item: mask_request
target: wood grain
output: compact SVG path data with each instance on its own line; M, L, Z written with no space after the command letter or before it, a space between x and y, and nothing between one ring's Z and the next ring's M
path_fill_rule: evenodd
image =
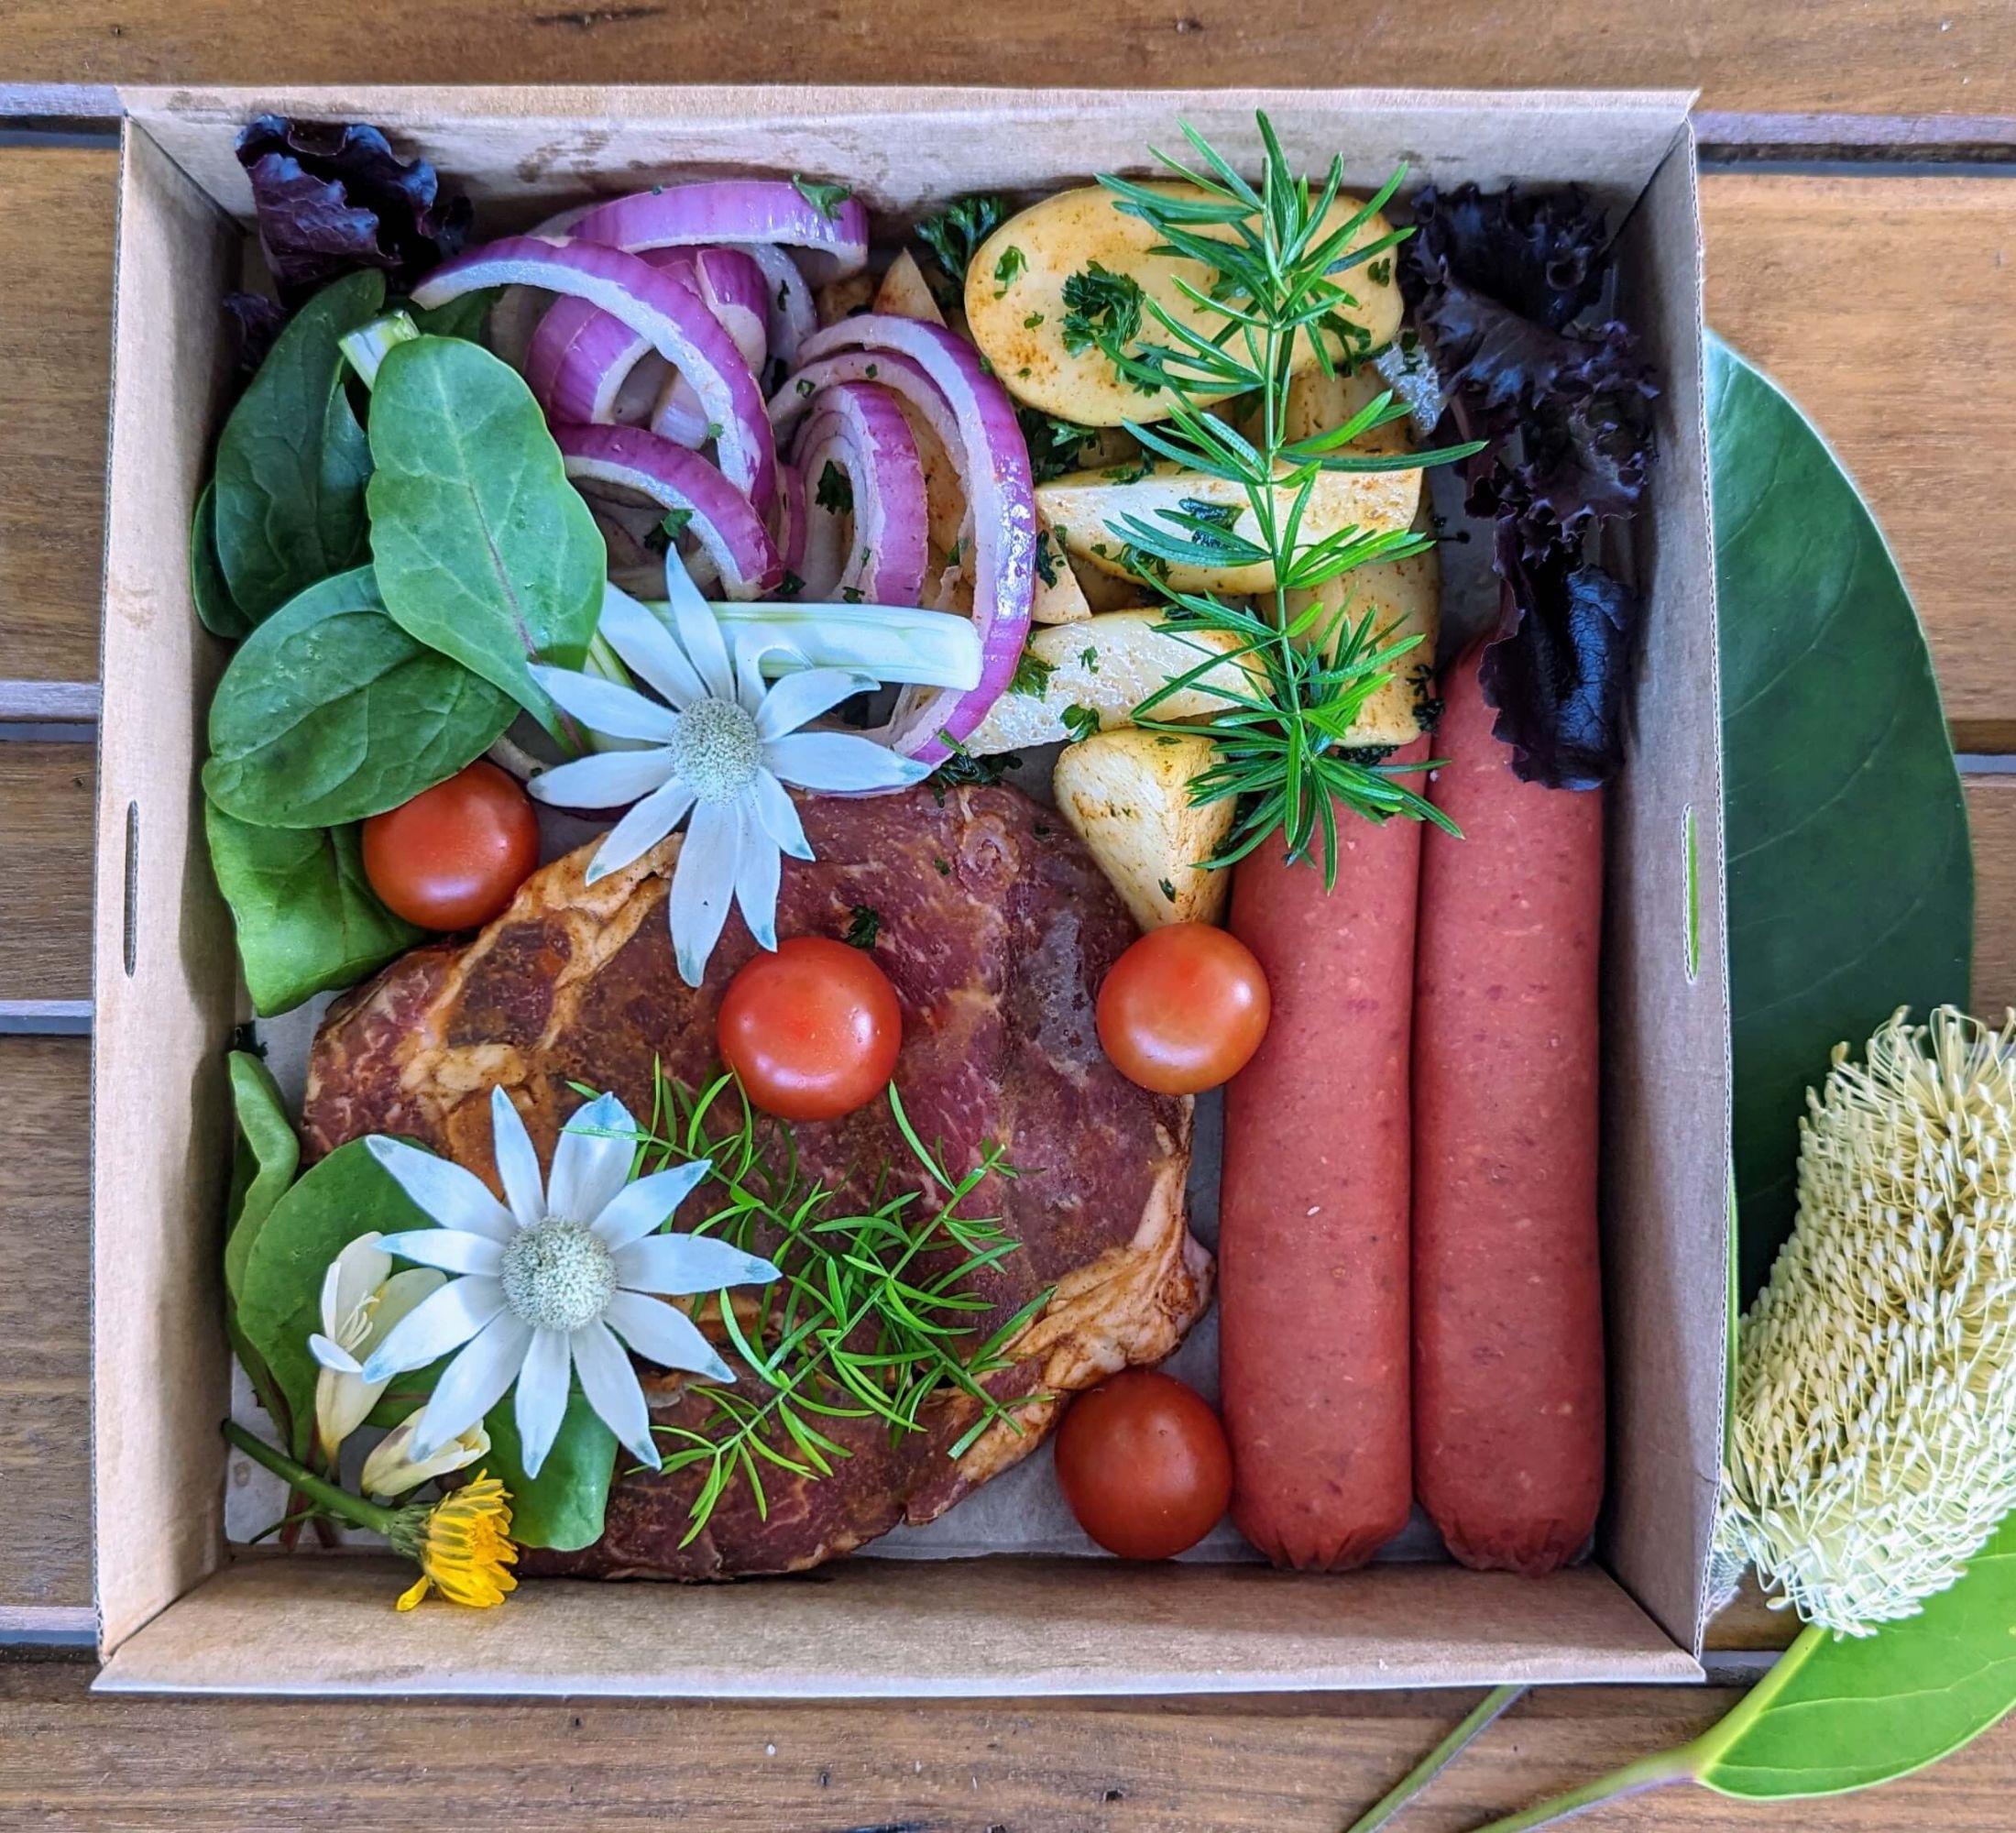
M16 679L92 679L97 673L97 616L102 546L115 156L101 148L26 147L0 150L0 374L5 377L6 412L0 416L0 674Z
M2007 1008L2016 1007L2016 774L1970 777L1967 788L1977 880L1977 914L1971 1008L1984 1018L1998 1019Z
M2016 662L2010 641L2011 581L2016 580L2016 519L2004 511L2004 481L2016 464L2016 185L1993 180L1722 176L1704 180L1708 324L1799 400L1859 481L1891 543L1928 632L1957 747L1969 751L2016 750Z
M33 82L630 82L646 75L698 81L1013 82L1064 71L1073 82L1136 86L1342 83L1539 87L1700 86L1712 111L2016 116L2016 66L2008 56L2006 0L1862 0L1848 13L1817 9L1806 0L1679 0L1671 5L1618 6L1610 0L1572 0L1538 8L1511 0L1419 0L1403 10L1310 0L1112 0L1060 8L1044 0L1003 0L981 8L946 7L936 0L880 0L871 9L835 0L776 0L755 25L741 0L472 0L433 8L375 0L314 15L274 0L17 0L8 10L9 76Z
M0 1037L0 1114L5 1115L5 1148L0 1158L0 1608L90 1604L88 1481L88 1179L89 1045L83 1040Z
M0 858L5 861L5 920L0 920L0 1001L86 999L90 994L94 787L93 750L88 744L0 741Z

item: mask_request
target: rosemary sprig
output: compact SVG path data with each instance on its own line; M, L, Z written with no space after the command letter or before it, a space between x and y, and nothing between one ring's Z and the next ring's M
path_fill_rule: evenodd
M1397 815L1451 825L1399 778L1433 766L1368 764L1346 755L1352 721L1419 637L1398 640L1368 617L1290 615L1288 593L1320 587L1366 564L1407 559L1432 546L1429 535L1343 528L1305 540L1311 495L1322 472L1412 469L1452 462L1481 448L1474 444L1419 454L1365 455L1347 448L1408 412L1388 390L1342 426L1296 441L1286 436L1287 411L1298 344L1306 340L1324 374L1336 373L1335 340L1350 363L1372 355L1370 333L1344 314L1360 303L1342 282L1351 270L1384 257L1411 232L1397 228L1353 247L1353 241L1397 191L1405 167L1333 229L1324 225L1343 183L1340 156L1319 190L1292 172L1270 121L1259 115L1265 165L1257 189L1187 123L1182 126L1200 170L1156 151L1156 159L1193 189L1170 195L1115 176L1101 176L1121 209L1159 232L1156 253L1199 262L1215 276L1208 292L1179 278L1177 288L1191 306L1221 322L1208 335L1138 290L1125 297L1111 274L1085 275L1073 334L1104 353L1123 379L1169 401L1167 422L1126 425L1150 456L1238 487L1244 507L1200 500L1111 523L1134 574L1170 605L1167 631L1210 628L1237 635L1255 686L1201 728L1217 744L1217 761L1190 785L1194 802L1237 798L1242 809L1225 846L1204 864L1227 867L1280 832L1289 859L1320 862L1331 885L1338 866L1337 808L1379 822ZM1169 567L1205 561L1227 566L1271 565L1276 584L1256 612L1168 584ZM1215 653L1140 704L1136 722L1155 729L1154 708L1223 663ZM1251 439L1210 409L1231 397L1250 397Z
M666 1472L703 1467L682 1546L697 1537L736 1480L746 1481L760 1515L768 1518L763 1467L817 1480L851 1454L829 1431L833 1421L881 1420L894 1439L927 1428L926 1403L948 1388L962 1389L978 1402L978 1414L948 1454L957 1458L997 1422L1019 1431L1017 1410L1052 1397L1037 1393L1002 1402L986 1389L983 1378L1013 1365L1005 1350L1050 1300L1046 1290L978 1343L971 1340L990 1302L970 1282L1020 1249L996 1218L964 1215L964 1205L989 1176L1013 1177L998 1146L985 1148L974 1167L955 1176L917 1135L893 1084L887 1092L892 1113L922 1179L898 1190L899 1168L884 1167L873 1206L862 1213L836 1213L839 1193L803 1178L789 1126L755 1113L730 1075L694 1092L658 1070L651 1124L636 1136L647 1169L712 1160L705 1195L718 1205L693 1228L767 1255L783 1273L759 1316L743 1316L723 1302L719 1317L731 1344L766 1393L693 1386L690 1396L711 1410L704 1426L660 1425Z

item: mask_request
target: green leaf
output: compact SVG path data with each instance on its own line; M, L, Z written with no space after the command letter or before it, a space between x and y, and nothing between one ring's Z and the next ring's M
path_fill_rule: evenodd
M215 476L214 524L218 557L232 597L249 622L257 623L313 582L355 565L366 550L366 483L371 465L366 439L348 403L338 339L376 316L384 302L384 276L367 269L332 283L309 301L287 325L234 410L219 441Z
M260 626L232 658L212 702L208 732L213 755L202 773L205 791L216 805L238 819L267 827L319 828L355 821L397 807L460 770L494 742L516 715L510 697L452 659L421 644L388 615L369 566L362 566L309 587Z
M380 590L391 616L417 640L461 662L553 727L557 715L528 670L531 659L578 668L597 624L605 580L606 550L586 505L568 481L539 406L519 374L478 346L455 339L422 336L389 352L374 387L370 421L371 453L377 467L368 488L372 547Z
M1793 1218L1798 1125L1807 1087L1822 1075L1835 1043L1863 1039L1901 1004L1967 1003L1971 954L1972 870L1963 798L1924 641L1892 555L1851 481L1811 424L1760 372L1711 337L1706 360L1720 625L1737 1165L1745 1298L1759 1289Z
M425 933L389 913L371 890L363 868L359 838L355 827L318 830L260 828L238 821L206 801L206 829L213 868L235 922L240 960L253 1005L261 1017L290 1010L321 991L351 986L422 939Z
M492 1475L502 1481L512 1498L512 1539L525 1544L572 1552L591 1545L601 1537L617 1452L616 1436L593 1410L577 1383L572 1388L558 1435L536 1479L525 1476L514 1413L515 1397L509 1394L486 1417L492 1450L486 1462Z
M254 1241L293 1180L299 1165L299 1143L279 1088L265 1062L248 1051L232 1051L227 1062L240 1145L227 1219L225 1268L227 1294L235 1306L240 1298L245 1264Z
M206 484L198 499L191 533L190 571L192 596L200 621L214 634L231 640L243 639L255 626L233 600L217 555L215 542L215 480Z
M374 1229L387 1234L434 1224L371 1156L366 1139L347 1142L311 1169L278 1202L254 1241L247 1259L237 1318L240 1329L272 1375L290 1411L293 1455L305 1460L312 1435L317 1367L306 1339L321 1326L320 1292L328 1265L348 1242Z
M464 293L432 309L417 308L409 303L404 308L422 335L455 337L481 342L489 313L503 289L492 288Z

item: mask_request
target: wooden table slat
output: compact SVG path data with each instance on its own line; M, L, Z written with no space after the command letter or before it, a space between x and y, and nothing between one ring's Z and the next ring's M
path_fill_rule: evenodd
M89 744L0 740L0 858L6 861L5 919L0 921L0 1002L86 1000L90 996L94 796L93 754Z

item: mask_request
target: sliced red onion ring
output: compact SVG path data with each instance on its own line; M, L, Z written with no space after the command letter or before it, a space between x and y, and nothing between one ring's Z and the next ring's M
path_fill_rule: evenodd
M697 289L626 252L580 240L559 244L520 236L502 238L436 268L414 289L413 301L427 309L482 287L523 284L588 301L649 339L653 347L693 382L718 431L718 445L723 474L747 495L761 518L774 496L774 441L755 379L726 330L712 314Z
M751 243L742 247L762 271L766 285L766 329L771 356L787 367L795 364L802 344L818 326L812 289L789 253L780 247Z
M796 447L795 463L803 486L812 499L801 571L807 601L833 599L916 607L921 597L927 563L928 506L922 466L909 425L893 395L871 383L842 383L817 395ZM822 508L817 500L829 466L850 488L851 514Z
M926 376L956 422L955 451L965 481L972 523L973 618L983 647L981 686L969 693L904 694L890 723L878 736L904 754L936 763L951 754L946 740L961 741L974 730L1012 678L1026 636L1035 586L1035 512L1026 446L1006 391L966 343L943 327L886 314L869 314L843 320L816 334L804 346L801 377L785 384L772 407L788 421L800 380L817 377L822 361L843 353L862 352L876 365L873 379L894 390L900 387L889 357L905 358Z
M772 511L772 532L779 549L783 567L787 575L801 575L807 535L808 504L804 478L794 464L780 461L778 476L778 496Z
M726 596L740 599L754 598L780 584L783 569L774 543L746 497L706 459L641 427L562 424L552 428L569 477L599 486L629 490L667 509L691 510L689 531L718 570Z
M753 374L761 379L769 356L767 295L762 270L745 250L708 247L687 256L684 250L652 251L642 258L650 261L690 259L693 277L708 306L734 340ZM653 405L650 424L662 435L696 449L707 442L707 415L692 383L675 372L667 379Z
M573 232L577 236L630 250L708 244L784 247L799 250L809 279L816 285L860 271L867 264L869 227L866 209L857 198L843 198L829 215L788 181L774 180L724 180L640 192L598 205L577 221Z

